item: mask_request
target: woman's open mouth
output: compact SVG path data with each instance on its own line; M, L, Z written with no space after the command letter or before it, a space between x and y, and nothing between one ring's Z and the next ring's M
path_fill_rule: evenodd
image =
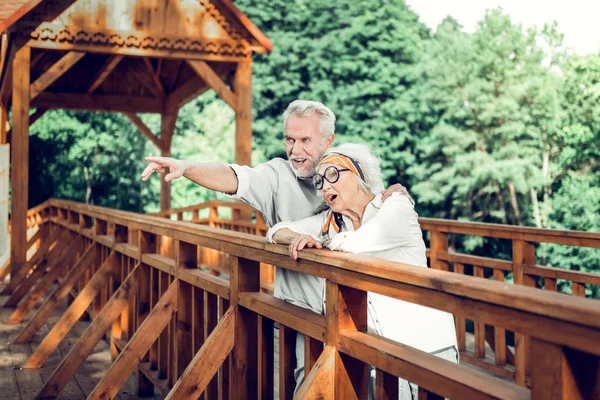
M325 198L326 202L330 205L334 203L337 197L337 195L335 194L329 194L325 196Z

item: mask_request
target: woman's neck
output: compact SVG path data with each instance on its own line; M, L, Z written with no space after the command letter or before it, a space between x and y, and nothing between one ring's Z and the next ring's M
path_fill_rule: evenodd
M353 224L354 230L358 229L361 226L364 213L367 206L373 199L375 196L371 193L367 193L360 191L358 195L352 203L348 204L348 208L339 212L351 220Z

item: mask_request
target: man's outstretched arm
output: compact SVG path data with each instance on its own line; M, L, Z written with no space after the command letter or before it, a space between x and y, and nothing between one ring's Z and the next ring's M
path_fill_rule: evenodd
M173 159L168 157L147 157L144 159L150 163L145 169L141 176L142 180L146 181L150 175L154 172L165 174L164 178L166 182L183 177L185 177L198 184L208 189L225 193L232 194L236 193L238 188L238 180L236 175L230 166L224 163L199 163Z

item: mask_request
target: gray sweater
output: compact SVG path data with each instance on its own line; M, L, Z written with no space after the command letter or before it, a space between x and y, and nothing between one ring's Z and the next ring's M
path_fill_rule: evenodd
M294 221L314 215L324 210L325 206L319 194L314 188L311 180L297 178L288 161L280 158L276 158L252 168L233 164L230 165L238 177L238 190L233 197L253 207L262 213L267 224L271 227L282 221ZM275 297L295 305L309 309L319 314L324 314L323 300L324 286L324 279L305 274L277 267L276 271L275 284Z

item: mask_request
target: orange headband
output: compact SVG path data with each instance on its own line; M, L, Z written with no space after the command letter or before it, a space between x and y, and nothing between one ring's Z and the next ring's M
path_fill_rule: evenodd
M343 168L347 168L353 173L364 181L364 176L359 164L355 160L348 156L338 153L331 153L326 156L322 158L318 165L331 164L339 166Z

